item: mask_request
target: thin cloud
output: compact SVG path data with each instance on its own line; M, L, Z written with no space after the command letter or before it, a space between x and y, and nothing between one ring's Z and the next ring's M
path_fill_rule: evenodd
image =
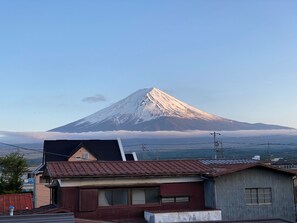
M8 143L28 143L43 142L43 140L71 139L114 139L119 138L123 139L138 138L176 138L199 137L210 137L210 131L205 131L195 130L182 132L176 131L164 131L152 132L130 131L120 130L122 131L93 132L73 133L49 132L14 132L0 131L1 141ZM219 131L225 137L243 137L266 136L273 136L277 135L292 136L297 136L297 130L294 129L290 130L252 130L230 131Z
M104 101L106 101L106 97L102 95L98 94L97 95L88 97L82 99L82 102L92 103L96 103Z

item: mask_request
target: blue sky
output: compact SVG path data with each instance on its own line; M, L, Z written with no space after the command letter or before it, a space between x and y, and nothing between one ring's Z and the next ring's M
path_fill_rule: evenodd
M110 0L103 1L95 0L62 0L44 1L0 0L0 90L1 114L0 131L45 131L79 119L106 107L141 88L156 87L187 103L207 112L231 119L254 123L259 122L283 125L297 128L297 12L297 0L215 0L211 1L171 0L154 1ZM98 98L96 102L90 101L94 97Z

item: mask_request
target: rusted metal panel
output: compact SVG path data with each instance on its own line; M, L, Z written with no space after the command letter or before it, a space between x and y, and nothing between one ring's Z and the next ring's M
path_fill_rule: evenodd
M68 209L69 210L75 212L79 210L79 188L75 187L71 188L61 188L61 206Z
M79 210L82 211L94 211L97 209L98 205L98 189L81 189L79 192Z

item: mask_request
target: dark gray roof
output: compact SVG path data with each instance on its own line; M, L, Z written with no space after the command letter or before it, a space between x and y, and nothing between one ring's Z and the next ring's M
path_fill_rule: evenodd
M260 161L249 159L205 159L201 160L198 161L200 161L204 164L207 165L214 164L219 165L224 164L222 165L235 164L250 164L257 163Z
M120 148L118 140L45 140L44 142L43 159L43 163L51 161L67 161L70 156L76 152L79 148L84 147L93 155L99 160L110 161L116 161L123 160L122 157Z
M72 213L56 213L52 214L39 214L25 215L5 216L0 216L0 222L11 223L42 223L58 223L56 222L63 223L75 223L74 214Z
M125 154L126 160L129 161L134 161L134 159L133 154Z
M226 221L215 221L199 222L200 223L293 223L282 219L261 219L259 220L242 220ZM199 223L197 222L196 222L194 223Z

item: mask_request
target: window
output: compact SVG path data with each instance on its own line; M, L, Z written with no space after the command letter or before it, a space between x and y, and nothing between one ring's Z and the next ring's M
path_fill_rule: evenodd
M99 206L103 206L120 205L127 205L128 203L128 190L124 189L121 189L117 190L100 190L99 193Z
M27 179L32 178L33 178L33 173L29 172L31 173L27 173Z
M39 180L40 183L49 183L50 181L50 179L49 178L45 178L41 176Z
M185 202L189 202L189 197L188 196L185 196L181 197L176 197L175 200L176 203Z
M87 152L83 152L82 157L82 159L87 159L85 160L89 159L89 153Z
M173 197L164 197L161 199L162 203L174 203L175 202L175 198Z
M169 197L162 197L161 201L163 202L161 203L176 203L189 202L190 200L189 196L171 196Z
M153 188L141 188L121 189L117 189L99 190L98 201L98 205L104 207L104 206L121 205L134 205L149 204L158 203L160 202L159 193L159 188L155 187L151 187Z
M142 204L155 203L159 203L159 189L157 188L138 188L136 189L132 189L132 203L133 205Z
M245 191L245 196L246 204L252 205L265 204L271 204L272 200L272 197L271 188L246 188Z

